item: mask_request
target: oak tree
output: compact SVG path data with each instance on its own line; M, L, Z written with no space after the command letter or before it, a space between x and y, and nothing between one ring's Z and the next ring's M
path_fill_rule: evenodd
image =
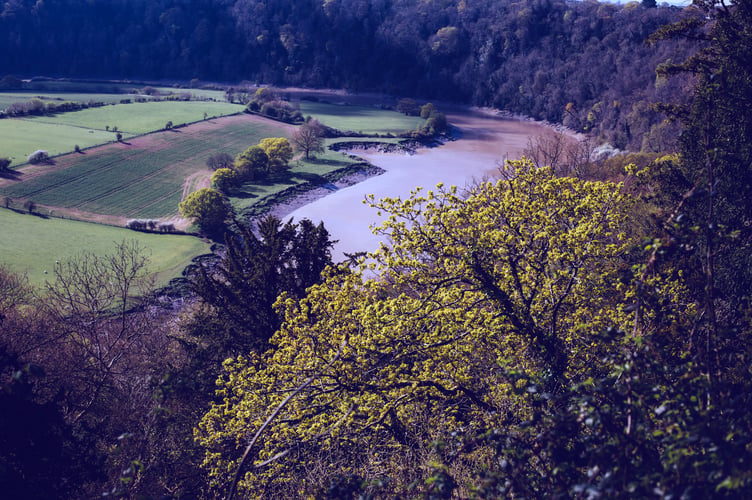
M235 473L244 494L262 496L289 493L292 486L311 492L349 473L367 480L390 475L392 492L404 491L426 465L435 441L444 440L462 429L500 427L530 409L528 397L514 392L521 379L536 381L542 390L554 393L597 370L597 357L607 349L592 332L613 324L629 324L630 314L616 305L624 296L614 284L628 240L623 230L628 202L618 185L555 177L550 169L535 169L527 162L515 162L509 179L481 184L464 196L442 186L424 195L418 190L408 199L370 200L388 218L381 229L392 241L372 255L360 270L330 270L323 284L312 287L305 299L288 298L283 302L285 322L271 340L271 350L227 360L217 393L221 399L202 420L197 437L207 450L206 463L216 484L228 489ZM321 453L327 456L327 466L307 475ZM482 468L482 452L464 465Z
M184 217L195 219L201 229L207 232L214 232L220 228L223 224L230 211L225 197L218 191L208 188L202 188L190 194L179 205L179 210Z

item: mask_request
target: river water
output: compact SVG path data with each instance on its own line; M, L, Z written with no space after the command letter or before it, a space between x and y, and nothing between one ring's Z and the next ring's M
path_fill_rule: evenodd
M434 148L419 149L417 154L356 152L358 156L383 169L386 173L368 179L355 185L343 188L298 209L288 215L297 221L303 218L308 218L317 224L322 221L334 240L338 240L333 249L333 260L337 262L345 259L344 253L376 250L384 237L372 234L371 226L381 222L375 209L363 203L366 196L372 194L377 198L390 197L408 198L412 190L419 186L431 191L439 183L449 186L454 185L461 188L496 175L506 159L519 158L530 137L542 134L546 126L533 122L504 119L479 110L464 109L447 113L448 121L459 130L459 139Z

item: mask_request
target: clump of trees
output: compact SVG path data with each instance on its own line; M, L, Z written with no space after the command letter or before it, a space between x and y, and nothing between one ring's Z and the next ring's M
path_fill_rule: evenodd
M228 193L234 188L247 181L258 181L285 172L289 167L289 162L293 156L293 148L288 138L265 138L258 144L250 147L241 153L231 162L227 163L228 157L222 154L209 158L212 165L222 165L213 174L211 178L212 185L221 192Z
M278 93L267 87L263 87L258 89L247 104L247 110L256 113L278 120L291 123L298 123L303 121L303 117L301 112L291 104L280 97Z
M427 139L447 132L450 127L445 114L441 112L430 102L420 106L412 99L406 98L399 100L397 110L409 116L419 116L425 120L425 123L417 129L407 133L406 136L417 139Z
M126 226L127 228L139 231L148 231L171 232L175 232L175 227L173 223L162 222L157 219L131 219L126 222Z

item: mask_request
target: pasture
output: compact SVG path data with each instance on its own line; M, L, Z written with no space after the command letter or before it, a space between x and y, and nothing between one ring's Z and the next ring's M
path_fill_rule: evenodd
M203 101L155 101L113 105L48 116L36 117L29 119L34 122L102 130L117 128L125 137L143 134L163 129L169 120L176 126L201 121L208 117L219 117L244 111L244 106L225 102Z
M208 179L212 172L204 165L210 154L225 152L233 156L268 136L289 136L290 126L248 115L238 115L221 119L204 121L188 127L138 137L122 143L110 144L78 154L72 154L56 158L54 165L28 166L21 169L17 180L0 179L0 196L32 200L37 204L77 211L82 219L96 218L85 214L100 214L131 218L162 218L176 216L178 204L184 195L184 183L197 173Z
M11 158L11 167L26 163L28 155L37 150L47 150L52 157L73 151L76 144L83 149L116 140L116 134L102 130L87 129L78 127L63 126L30 120L14 119L0 119L0 156Z
M171 279L180 276L182 271L195 256L210 252L209 245L200 239L185 235L171 235L136 232L128 229L76 221L41 217L18 213L12 210L0 209L0 226L3 230L3 237L0 241L1 262L16 272L26 273L31 283L37 286L54 279L53 270L56 261L66 262L85 251L101 255L112 253L118 242L136 240L150 259L149 271L157 278L159 287L165 285Z
M416 128L424 124L426 120L413 116L406 116L395 111L373 106L351 105L340 105L321 102L315 102L302 100L299 105L303 116L311 116L317 119L323 124L337 129L344 132L349 131L368 135L373 134L392 134L396 135Z
M111 105L48 116L0 119L0 156L9 157L13 160L11 165L16 166L25 163L29 154L39 149L48 151L52 157L74 151L75 144L83 149L117 140L115 129L122 133L125 140L140 135L164 129L167 122L171 121L175 126L202 121L206 118L224 116L242 112L243 106L224 102L206 101L161 101Z

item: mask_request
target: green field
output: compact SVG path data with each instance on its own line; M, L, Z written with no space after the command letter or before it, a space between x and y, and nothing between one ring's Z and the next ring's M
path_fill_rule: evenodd
M0 156L11 157L13 166L25 163L29 154L39 149L48 151L51 157L73 151L76 145L86 148L116 140L116 133L106 130L115 127L123 134L125 141L134 136L163 129L168 121L172 121L175 126L182 124L202 121L206 117L225 116L243 111L243 106L224 102L204 101L163 101L112 105L49 116L0 119Z
M46 150L52 156L63 154L74 150L75 145L86 148L116 140L115 133L97 130L49 124L30 120L8 119L0 119L0 157L8 157L12 159L12 166L26 163L28 155L37 150Z
M124 94L104 94L72 92L57 92L20 91L16 92L0 92L0 110L4 110L11 104L22 102L28 102L33 98L41 98L45 103L52 102L57 103L65 101L69 101L83 103L87 103L91 101L109 104L119 103L123 99L133 98L135 96Z
M244 106L224 102L204 101L160 101L150 102L112 105L59 114L51 117L43 116L28 119L33 122L105 130L108 126L111 131L115 127L127 137L131 135L138 135L163 129L168 121L172 121L175 126L200 121L206 117L215 117L233 114L244 111Z
M371 106L339 105L319 102L301 101L300 106L301 111L304 116L312 116L324 124L342 131L351 131L366 134L383 134L390 133L396 135L416 128L424 124L425 120L418 117L405 116L392 110L387 110Z
M0 187L0 195L12 198L30 199L39 204L101 214L122 216L130 218L159 218L177 215L177 205L181 200L185 180L195 172L207 171L205 163L210 154L226 152L234 156L268 136L285 136L286 132L277 122L256 120L248 115L247 119L212 120L198 125L137 138L127 144L114 144L83 154L73 154L58 158L49 173Z
M84 251L102 255L112 253L119 242L135 240L143 247L150 259L149 271L156 275L160 285L165 285L171 278L178 277L193 257L210 252L209 245L201 240L192 236L143 233L115 227L61 219L41 217L17 213L11 210L0 209L0 225L3 231L3 237L0 241L0 261L15 271L26 273L31 283L37 286L53 278L52 270L56 261L65 262Z

